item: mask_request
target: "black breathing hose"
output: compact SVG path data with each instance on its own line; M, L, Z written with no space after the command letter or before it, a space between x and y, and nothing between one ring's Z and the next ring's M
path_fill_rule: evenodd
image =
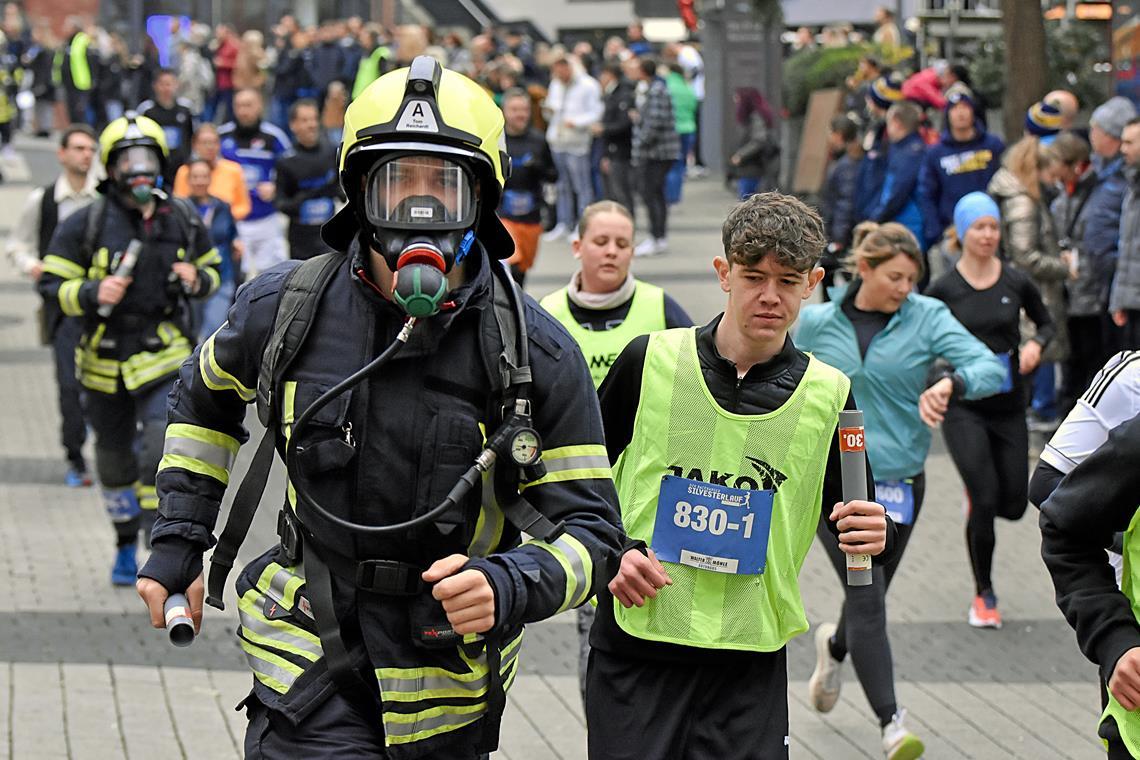
M297 496L297 509L303 505L325 520L344 529L374 535L388 535L402 533L434 521L459 503L480 480L482 472L487 470L494 459L493 453L488 459L486 451L464 474L441 503L427 513L406 521L387 525L367 525L353 522L337 516L321 505L304 485L304 477L297 477L292 483ZM391 360L405 344L416 321L415 317L409 317L394 341L375 359L318 397L295 421L286 449L287 470L300 473L301 469L292 467L297 455L297 443L301 431L321 409L328 405L331 401L378 371Z

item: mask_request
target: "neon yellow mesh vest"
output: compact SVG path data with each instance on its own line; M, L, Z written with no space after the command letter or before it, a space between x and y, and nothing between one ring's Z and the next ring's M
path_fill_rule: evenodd
M665 474L706 481L714 471L733 488L754 488L776 483L765 573L758 575L732 575L671 563L665 566L674 583L642 607L627 609L614 600L615 618L624 631L636 637L696 647L774 652L808 628L797 578L811 544L818 521L826 463L840 412L848 395L849 381L843 374L813 357L797 389L780 409L764 415L734 415L719 407L702 379L697 351L695 329L674 329L650 335L633 438L618 461L614 473L627 533L652 545L659 490Z
M569 306L567 288L559 289L542 299L541 306L563 325L578 344L585 357L596 388L601 384L613 363L621 352L634 338L656 331L665 329L664 306L664 293L662 289L637 280L634 294L627 317L618 327L605 331L594 331L583 328L572 316Z
M1137 534L1137 530L1140 525L1140 510L1137 511L1124 535L1123 546L1123 568L1121 589L1130 601L1133 613L1140 623L1140 601L1136 598L1140 589L1140 538ZM1133 757L1140 757L1140 710L1128 711L1109 693L1109 703L1102 715L1101 722L1110 715L1115 719L1124 743Z

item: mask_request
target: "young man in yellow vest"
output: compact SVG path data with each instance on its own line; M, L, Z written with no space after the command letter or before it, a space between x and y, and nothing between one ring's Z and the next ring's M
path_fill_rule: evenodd
M843 503L837 428L839 410L855 408L846 376L795 348L787 332L824 273L817 262L827 242L819 216L795 198L767 192L750 198L733 209L723 227L724 256L713 260L722 289L729 295L724 313L702 328L669 330L634 339L620 355L599 390L608 448L631 546L607 592L600 593L587 681L589 746L591 760L687 758L726 760L788 757L786 642L808 629L797 578L810 545L821 505L828 510L845 552L881 555L894 545L894 527L881 505L866 500Z
M1042 556L1053 579L1058 605L1075 631L1082 652L1098 666L1109 694L1098 732L1106 747L1109 760L1140 757L1140 536L1136 535L1140 519L1140 472L1135 465L1140 459L1140 417L1133 418L1110 431L1107 440L1071 471L1041 506ZM1114 534L1123 531L1123 571L1119 587L1106 550L1112 545Z

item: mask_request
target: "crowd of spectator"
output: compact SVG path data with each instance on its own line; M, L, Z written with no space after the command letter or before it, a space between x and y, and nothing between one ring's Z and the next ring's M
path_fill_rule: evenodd
M467 39L455 32L438 37L432 28L410 25L390 29L354 17L306 27L286 13L268 34L172 19L162 47L146 34L140 51L131 53L123 36L79 17L68 18L58 39L46 23L27 23L16 4L7 5L2 20L7 109L0 102L0 142L7 142L13 125L43 137L70 124L89 124L97 130L132 110L162 126L169 151L163 186L173 194L192 198L217 234L227 281L202 315L204 333L217 324L238 282L288 257L306 258L325 251L318 229L341 205L334 160L348 104L380 75L424 53L483 84L504 109L515 170L498 209L517 241L512 267L520 281L533 263L540 239L574 238L581 212L595 200L612 199L631 209L644 205L648 234L636 249L640 256L666 252L669 207L680 202L686 177L705 172L700 159L700 115L704 92L703 60L694 45L673 43L658 47L648 42L638 21L597 50L587 41L568 47L537 42L514 29L489 30ZM770 159L772 112L756 92L745 100L762 121L742 129L741 170L755 193Z
M1041 293L1056 329L1034 378L1030 426L1043 431L1054 427L1108 358L1117 350L1140 348L1140 246L1134 243L1140 223L1140 120L1132 101L1116 96L1093 108L1086 129L1076 125L1082 106L1070 91L1053 91L1026 112L1023 132L1006 143L987 129L984 104L972 89L965 66L941 61L906 78L867 56L848 83L851 94L830 126L831 161L821 199L831 241L824 262L830 279L841 268L856 226L862 221L897 222L909 229L927 255L926 274L918 288L952 267L961 253L952 219L957 203L971 192L988 192L1001 209L1001 252L1004 260L1027 274Z

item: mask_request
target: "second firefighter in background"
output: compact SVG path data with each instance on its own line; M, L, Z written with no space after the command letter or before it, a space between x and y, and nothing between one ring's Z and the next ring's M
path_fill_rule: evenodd
M38 287L45 298L57 300L64 315L83 318L83 334L77 354L77 372L84 391L86 419L95 433L95 465L108 514L116 527L118 549L111 575L115 585L134 585L137 570L136 545L141 525L147 537L157 503L155 475L162 457L166 418L166 399L179 367L192 352L189 300L206 298L219 287L218 255L196 211L184 201L167 197L159 188L168 155L163 129L151 120L131 113L107 125L98 142L108 178L99 187L103 197L65 219L49 242ZM131 262L131 242L137 242L137 261Z

